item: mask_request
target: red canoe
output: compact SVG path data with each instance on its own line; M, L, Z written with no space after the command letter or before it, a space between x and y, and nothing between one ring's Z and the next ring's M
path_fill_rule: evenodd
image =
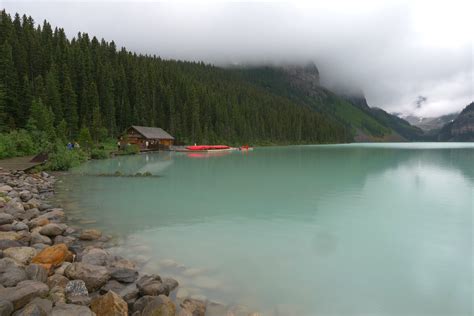
M197 145L193 146L188 146L185 148L192 151L196 151L213 150L217 150L230 149L230 147L226 145Z

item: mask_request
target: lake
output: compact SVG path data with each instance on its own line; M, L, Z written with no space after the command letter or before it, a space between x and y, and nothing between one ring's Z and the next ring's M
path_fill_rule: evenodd
M198 295L227 304L240 304L268 315L472 315L473 282L474 143L401 143L397 144L355 144L276 147L258 148L251 152L233 152L225 154L194 154L163 152L88 162L61 179L57 196L74 222L85 227L97 227L117 237L121 244L116 251L144 263L144 270L177 278L183 295ZM117 171L128 174L149 172L159 177L107 177L98 175Z

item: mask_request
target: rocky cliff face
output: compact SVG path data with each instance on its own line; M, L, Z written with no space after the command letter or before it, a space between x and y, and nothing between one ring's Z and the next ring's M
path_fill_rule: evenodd
M441 130L438 137L439 141L474 141L474 101L464 109L454 121L445 125Z
M454 121L451 131L453 136L457 137L462 136L468 134L473 134L474 137L474 102L466 107Z
M320 86L320 78L319 71L317 67L314 63L309 63L303 66L284 66L283 69L289 78L291 83L294 87L302 89L307 91L311 91Z

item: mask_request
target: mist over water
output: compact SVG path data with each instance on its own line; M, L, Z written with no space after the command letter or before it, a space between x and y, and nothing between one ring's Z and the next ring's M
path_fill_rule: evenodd
M145 262L145 270L176 278L189 294L206 295L209 299L229 304L243 304L266 315L288 315L290 310L296 315L352 315L365 314L388 315L468 315L472 313L473 276L474 144L424 144L366 144L259 148L249 153L235 152L220 156L199 155L195 156L168 152L124 157L87 163L62 180L57 197L75 221L94 219L97 223L88 225L100 228L120 238L122 245L116 251ZM116 171L128 174L147 171L161 177L105 177L96 175Z

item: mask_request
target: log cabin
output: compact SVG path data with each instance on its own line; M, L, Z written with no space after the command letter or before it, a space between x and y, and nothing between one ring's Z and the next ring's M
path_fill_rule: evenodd
M119 139L119 143L120 149L129 144L132 145L137 145L141 151L164 150L168 149L173 145L174 141L174 137L169 134L161 128L154 127L134 126L130 126Z

